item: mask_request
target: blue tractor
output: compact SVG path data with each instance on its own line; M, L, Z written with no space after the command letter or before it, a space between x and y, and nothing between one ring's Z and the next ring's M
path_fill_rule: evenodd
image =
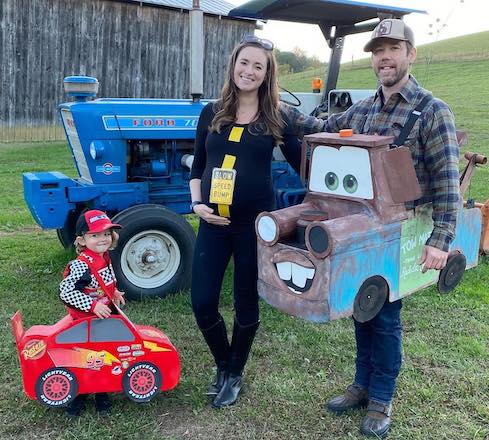
M188 186L196 127L201 110L208 101L193 99L94 99L98 90L98 82L95 78L78 76L65 78L65 92L75 100L58 106L78 176L75 180L59 172L25 173L23 178L25 199L36 222L43 228L56 229L61 244L67 248L73 244L76 218L86 209L102 209L116 222L123 225L118 245L112 256L119 286L132 300L146 296L164 296L189 287L195 233L183 215L190 213L190 195ZM383 16L401 17L414 10L341 0L312 0L287 2L254 0L230 11L230 15L261 19L277 19L319 24L332 50L324 95L303 93L299 98L309 105L301 108L308 112L321 103L318 112L342 110L370 92L335 90L344 38L348 34L372 30ZM278 208L301 202L305 191L299 178L285 162L277 160L271 165Z
M66 77L64 90L76 100L59 106L62 121L79 177L74 180L59 172L25 173L23 178L25 198L35 220L44 228L55 228L62 246L69 248L74 242L76 221L81 212L89 208L105 210L114 221L124 226L120 233L119 243L112 257L119 285L131 299L147 296L161 296L188 288L195 235L192 227L182 215L190 213L189 175L193 157L193 143L199 115L207 101L148 99L88 99L96 94L98 80L88 77ZM302 188L300 180L287 163L278 161L274 166L274 178L278 191L279 202L285 198L288 190ZM296 190L292 197L299 197Z

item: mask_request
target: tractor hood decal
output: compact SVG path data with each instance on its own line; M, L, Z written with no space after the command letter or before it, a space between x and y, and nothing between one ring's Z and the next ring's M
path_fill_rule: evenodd
M165 115L161 116L149 115L107 115L102 117L105 129L109 131L114 130L190 130L195 131L199 119L199 115Z

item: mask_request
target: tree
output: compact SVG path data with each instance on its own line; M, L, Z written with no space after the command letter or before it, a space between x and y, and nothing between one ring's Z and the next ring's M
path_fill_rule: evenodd
M323 64L316 56L310 57L307 56L305 51L298 47L294 47L293 51L281 51L278 49L275 50L275 53L279 67L279 71L282 73L294 73L301 72L309 68L314 67L318 67Z

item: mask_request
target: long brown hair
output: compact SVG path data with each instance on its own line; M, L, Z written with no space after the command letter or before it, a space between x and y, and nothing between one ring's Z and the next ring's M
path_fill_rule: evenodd
M237 59L242 49L249 46L260 48L265 52L267 59L267 71L263 82L258 89L258 97L259 101L258 108L257 120L250 124L250 132L255 134L258 133L268 135L272 135L277 145L283 143L282 135L284 124L279 108L279 93L277 79L277 63L273 51L264 49L259 43L249 42L245 43L241 43L234 48L229 61L224 85L221 91L220 99L215 103L214 108L216 113L210 127L210 131L220 133L222 128L231 124L235 121L238 107L238 102L239 90L234 81L234 70Z

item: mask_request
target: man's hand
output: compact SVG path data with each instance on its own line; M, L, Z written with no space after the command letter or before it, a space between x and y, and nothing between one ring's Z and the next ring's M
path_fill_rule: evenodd
M106 305L99 301L98 300L93 310L94 314L98 317L103 319L109 317L111 313L111 309Z
M213 214L213 209L202 203L197 205L193 209L195 214L196 214L201 218L208 223L216 225L224 226L230 224L230 220L228 218L220 216Z
M443 251L437 248L427 245L425 245L423 249L422 255L418 265L422 265L422 273L425 273L427 270L432 269L440 270L444 268L447 262L448 256L448 252Z
M122 305L125 305L124 292L122 292L117 289L115 289L112 300L115 305L119 307Z

